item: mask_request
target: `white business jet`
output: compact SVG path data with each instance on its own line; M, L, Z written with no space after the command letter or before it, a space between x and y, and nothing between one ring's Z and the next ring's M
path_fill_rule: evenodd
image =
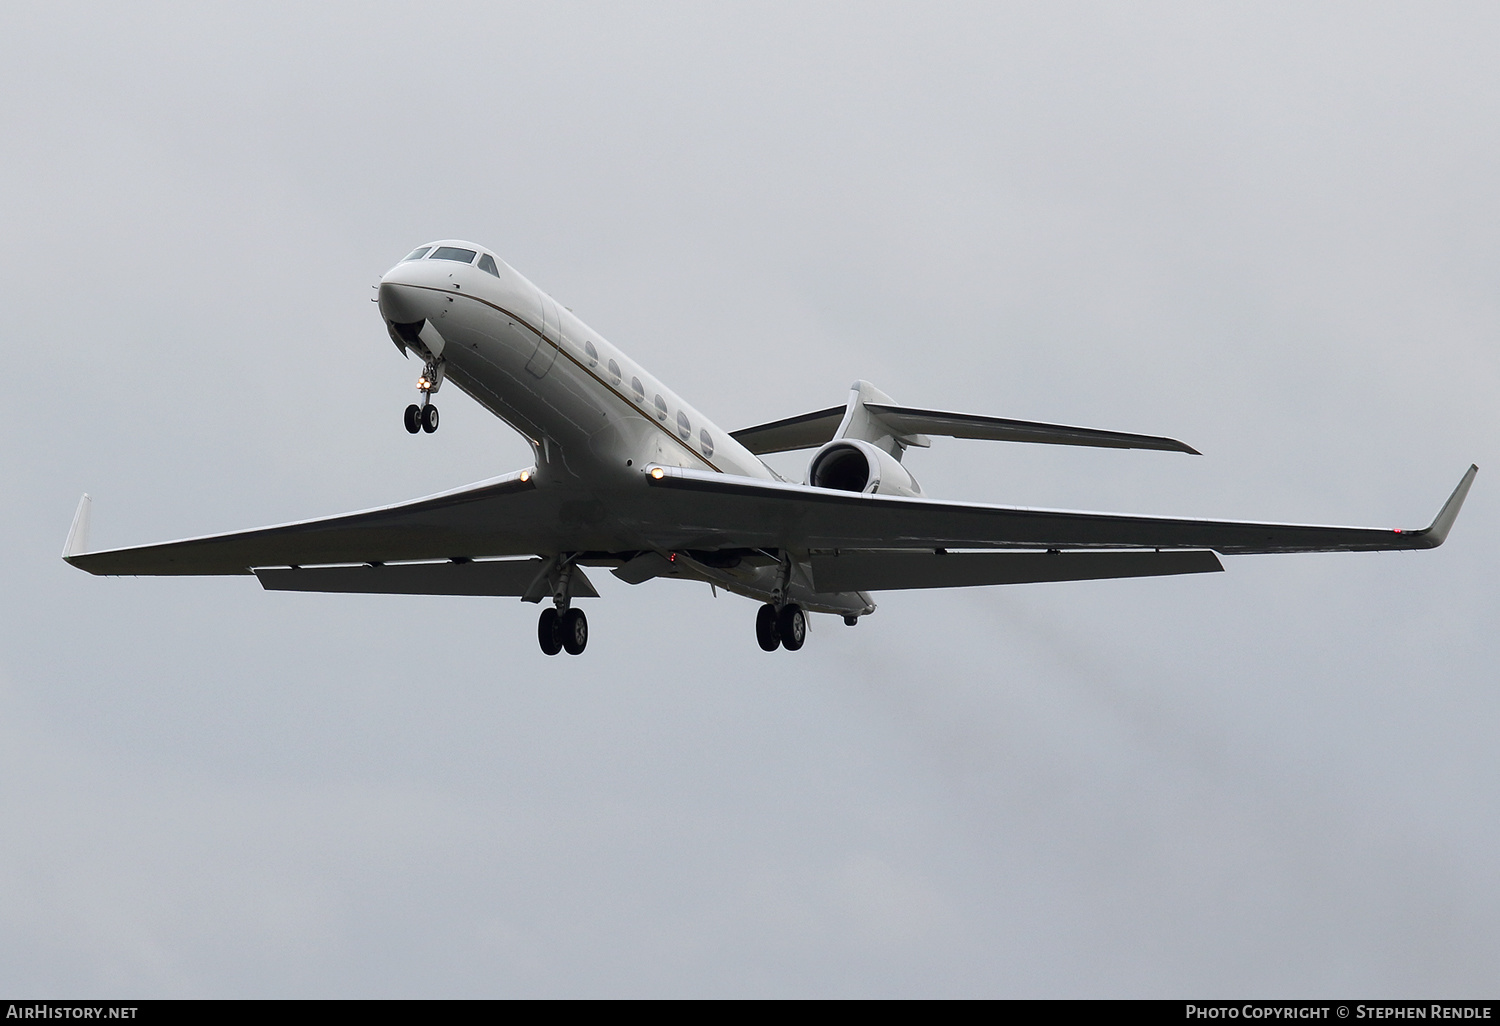
M1019 508L928 499L901 459L908 447L930 445L929 435L1197 453L1173 439L903 407L864 381L855 382L845 404L733 432L723 430L495 255L474 243L446 240L415 249L380 281L377 300L391 339L403 353L421 358L420 401L404 411L407 431L431 433L440 422L433 396L449 381L526 437L536 454L534 467L399 505L258 529L108 551L87 551L89 497L82 499L62 555L70 564L98 575L255 575L266 590L512 596L541 604L537 635L544 653L584 651L589 623L574 599L598 596L583 568L604 566L632 585L660 576L705 582L760 602L755 633L763 650L802 648L809 611L838 615L850 626L875 609L870 591L1154 576L1221 571L1221 554L1422 549L1443 544L1478 469L1471 466L1429 528L1402 530L1201 520ZM757 456L813 448L805 485L786 481Z

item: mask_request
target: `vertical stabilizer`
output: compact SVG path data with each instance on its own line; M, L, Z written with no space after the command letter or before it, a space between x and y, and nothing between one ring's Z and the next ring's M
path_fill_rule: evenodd
M900 461L907 446L928 447L931 443L927 436L920 434L903 434L889 425L875 412L869 409L866 404L894 406L894 400L865 380L856 380L852 385L844 417L833 438L839 439L846 438L870 442Z

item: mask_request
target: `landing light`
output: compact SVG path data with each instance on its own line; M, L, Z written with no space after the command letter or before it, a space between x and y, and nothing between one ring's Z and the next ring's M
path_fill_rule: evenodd
M524 470L519 473L519 480L523 483L530 481L531 473L529 470Z
M650 474L653 479L659 480L664 477L664 470L659 467L651 469Z

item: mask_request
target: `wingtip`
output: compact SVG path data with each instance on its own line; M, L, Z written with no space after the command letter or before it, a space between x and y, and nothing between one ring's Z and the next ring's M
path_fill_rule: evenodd
M88 550L91 504L91 498L86 492L81 498L67 536L61 558L71 563L74 557L84 554Z
M1437 547L1444 542L1460 511L1478 471L1478 464L1471 464L1452 493L1428 528L1421 532L1428 547Z

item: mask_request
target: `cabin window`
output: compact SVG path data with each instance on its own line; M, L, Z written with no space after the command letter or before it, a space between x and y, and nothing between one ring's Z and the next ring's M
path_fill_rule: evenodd
M679 411L677 418L677 428L680 438L685 441L689 439L691 435L691 424L685 412Z
M588 359L589 367L597 366L598 356L597 349L592 341L585 341L583 348Z
M499 278L500 274L495 260L491 255L486 253L481 256L478 263L479 268Z
M668 415L668 407L662 395L658 394L654 397L654 404L658 420L665 421Z
M608 371L612 384L619 384L621 380L621 371L619 365L614 359L609 359L607 366Z
M645 396L645 390L641 380L637 377L633 377L631 385L637 402L644 402Z
M700 431L700 446L702 454L706 458L711 458L714 451L713 439L709 432L705 429Z
M415 250L404 258L402 262L416 260L420 259L427 254L432 247L428 246L424 246Z
M431 259L437 259L452 260L464 263L473 263L478 251L453 247L439 247L432 254Z

